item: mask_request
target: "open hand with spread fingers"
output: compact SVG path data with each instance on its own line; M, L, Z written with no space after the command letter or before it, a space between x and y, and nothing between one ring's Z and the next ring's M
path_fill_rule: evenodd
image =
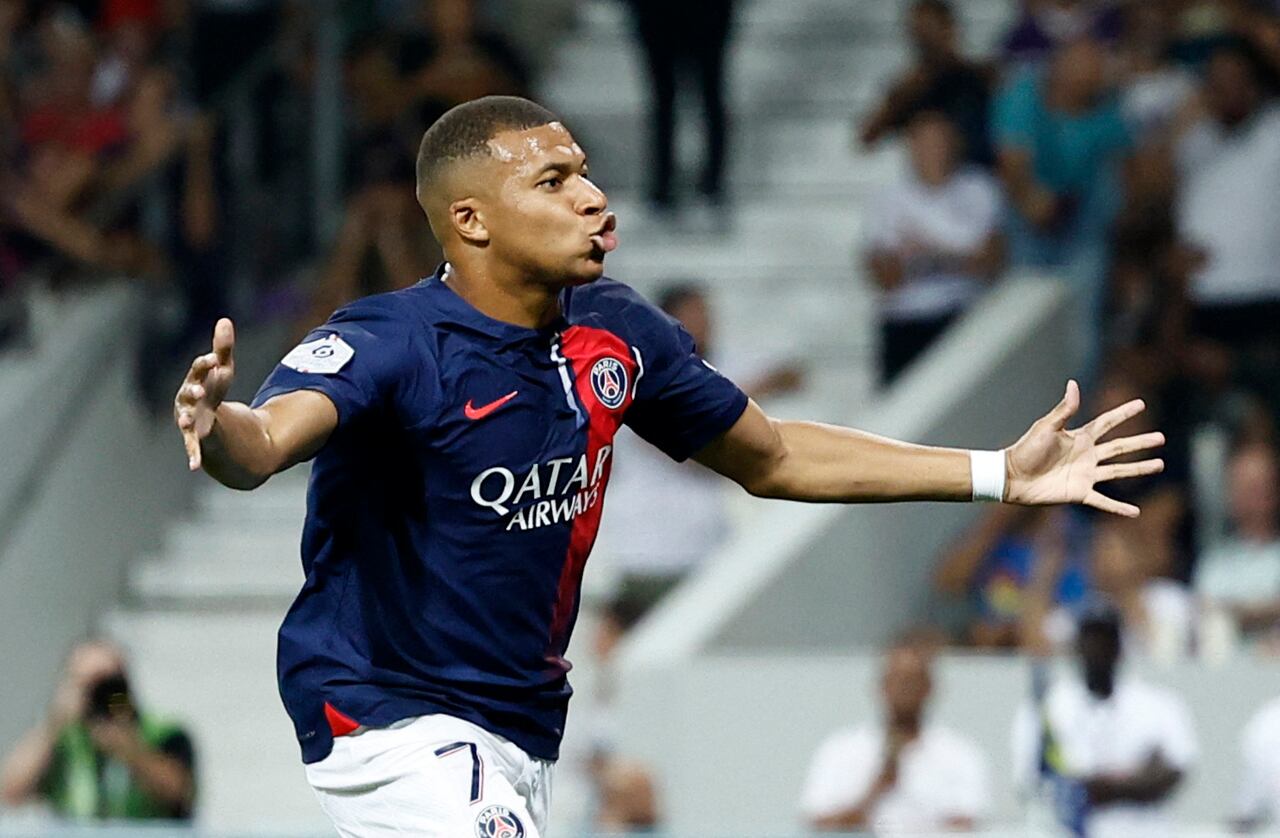
M1136 517L1141 510L1136 506L1118 501L1098 491L1096 485L1110 480L1138 477L1158 473L1164 469L1163 460L1156 458L1113 463L1108 461L1161 446L1166 440L1161 432L1152 432L1100 442L1111 430L1145 410L1144 401L1136 399L1104 412L1078 429L1068 431L1066 424L1079 408L1080 394L1078 384L1073 380L1068 382L1064 397L1050 412L1035 422L1015 444L1006 450L1006 502L1028 505L1079 503L1126 517Z
M183 436L190 470L195 471L200 468L202 459L201 442L211 433L217 409L225 397L234 377L234 361L233 354L235 339L234 328L231 320L222 317L215 326L211 352L197 357L193 362L175 398L174 413L176 423Z

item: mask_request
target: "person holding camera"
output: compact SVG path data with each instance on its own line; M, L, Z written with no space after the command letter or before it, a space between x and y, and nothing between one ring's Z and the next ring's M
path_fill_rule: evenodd
M138 709L132 694L121 649L106 641L96 640L79 644L71 653L62 679L54 694L46 720L28 732L0 767L0 802L16 805L44 799L58 816L72 820L141 819L190 820L195 796L194 747L183 728Z

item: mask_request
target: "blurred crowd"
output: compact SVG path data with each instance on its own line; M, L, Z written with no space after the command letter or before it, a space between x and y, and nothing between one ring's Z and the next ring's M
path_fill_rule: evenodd
M1272 212L1280 184L1280 4L1258 0L1028 0L999 41L995 56L966 55L960 4L941 0L908 3L905 27L912 61L858 121L857 140L869 148L896 139L905 148L905 174L870 202L858 255L864 274L878 289L881 381L887 387L989 289L1010 273L1060 278L1070 287L1080 377L1095 413L1141 396L1149 408L1122 433L1165 432L1165 473L1116 485L1114 492L1144 509L1137 521L1104 519L1087 511L993 508L937 561L934 627L947 641L982 648L1054 652L1072 643L1076 613L1092 594L1106 594L1122 607L1129 635L1149 654L1167 660L1196 655L1219 658L1240 649L1280 655L1280 492L1277 488L1277 419L1280 415L1280 259ZM647 603L719 546L728 528L714 484L695 467L650 466L639 451L618 469L617 490L636 521L665 520L673 537L638 538L615 516L623 574L619 596ZM683 304L688 283L675 283L666 308L694 334L710 332L712 314L705 302ZM802 371L777 358L766 376L781 386L752 394L763 399L801 385Z
M909 176L885 190L867 233L866 269L881 291L882 370L887 384L1007 270L1066 279L1073 295L1082 377L1098 411L1142 395L1148 412L1123 432L1165 431L1165 473L1114 487L1144 510L1138 521L1106 520L1082 510L993 509L939 560L935 585L953 617L942 628L957 643L1048 652L1072 641L1076 611L1092 594L1107 594L1124 610L1127 634L1147 653L1162 658L1227 655L1240 646L1274 654L1280 626L1280 501L1276 486L1276 420L1280 412L1280 262L1270 220L1280 178L1280 7L1252 0L1145 0L1141 2L1028 1L991 58L966 57L955 9L944 0L920 0L910 7L907 29L915 60L861 124L861 140L870 145L899 132L908 150Z
M251 321L293 321L301 333L343 302L366 293L412 284L440 257L412 197L415 146L426 126L451 105L488 93L527 93L531 70L546 48L506 38L489 22L503 16L518 20L521 0L398 2L384 0L49 0L0 1L0 153L5 181L0 209L0 352L29 341L25 292L34 282L56 290L116 276L147 284L149 304L140 359L143 388L159 378L157 399L167 394L167 359L185 357L218 316L234 310ZM335 43L338 76L328 88L319 53ZM322 109L336 99L336 134L319 130Z

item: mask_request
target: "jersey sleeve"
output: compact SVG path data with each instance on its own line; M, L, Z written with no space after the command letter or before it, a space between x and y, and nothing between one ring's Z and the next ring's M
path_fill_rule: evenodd
M439 403L439 382L435 364L422 339L422 327L389 302L369 297L337 311L327 323L309 333L299 345L287 353L262 385L251 404L256 407L281 394L305 389L322 393L332 401L338 413L340 429L368 414L380 411L396 417L406 426L424 422Z
M697 354L693 339L676 321L648 303L639 303L631 318L639 327L636 348L639 352L642 369L636 388L635 398L625 418L625 423L641 437L677 461L686 460L732 426L746 409L748 399L743 391Z

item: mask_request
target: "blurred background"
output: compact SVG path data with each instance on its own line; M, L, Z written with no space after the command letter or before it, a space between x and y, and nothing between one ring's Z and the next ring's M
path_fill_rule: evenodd
M239 327L237 396L246 399L291 342L348 299L415 283L441 258L413 198L413 161L421 131L450 106L487 93L529 94L559 112L582 145L621 223L608 274L634 285L687 325L704 355L777 415L839 422L909 439L985 449L1007 444L1078 376L1090 413L1141 395L1150 407L1126 432L1160 427L1168 437L1165 474L1114 488L1145 511L1138 521L1109 520L1078 510L932 505L834 508L754 501L693 464L677 465L624 436L571 656L577 693L557 780L553 835L792 836L827 830L919 835L949 829L1006 834L1213 835L1267 828L1280 808L1280 225L1280 5L1270 0L24 0L0 1L0 716L0 835L330 835L306 784L274 681L274 631L302 580L298 555L306 466L242 495L188 474L168 410L182 371L224 313Z

